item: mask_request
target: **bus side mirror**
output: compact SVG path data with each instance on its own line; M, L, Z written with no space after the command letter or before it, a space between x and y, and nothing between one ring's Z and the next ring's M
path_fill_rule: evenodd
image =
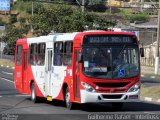
M143 57L144 57L144 48L142 48L144 47L140 48L140 56Z

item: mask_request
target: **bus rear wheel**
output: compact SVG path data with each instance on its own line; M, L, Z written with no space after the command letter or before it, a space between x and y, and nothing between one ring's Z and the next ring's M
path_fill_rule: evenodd
M38 103L38 98L36 94L36 90L35 85L36 84L32 83L31 88L31 98L32 102L36 103L37 101Z
M70 94L68 86L65 91L65 97L64 95L65 99L65 102L67 109L71 110L72 108L73 110L73 104L74 103L70 102Z

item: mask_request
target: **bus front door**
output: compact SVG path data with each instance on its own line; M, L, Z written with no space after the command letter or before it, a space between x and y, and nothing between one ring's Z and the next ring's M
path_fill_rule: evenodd
M26 86L27 82L27 74L28 60L28 51L27 50L23 50L23 59L22 66L23 66L22 70L23 68L22 72L23 70L22 75L23 79L22 77L22 83L23 91L26 92L28 91L26 91L27 89L27 84Z
M76 101L80 101L80 67L79 58L81 54L80 49L76 48L75 50L74 59L75 57L74 63L75 61L74 66L74 93L75 99Z
M51 91L52 93L51 88L51 79L52 69L51 71L52 65L52 49L47 49L46 63L45 72L46 76L45 74L45 93L46 97L51 96Z

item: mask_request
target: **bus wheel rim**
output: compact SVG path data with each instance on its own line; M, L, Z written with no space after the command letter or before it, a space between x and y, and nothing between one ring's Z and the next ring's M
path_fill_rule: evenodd
M70 104L70 95L68 91L66 94L66 103L68 107Z
M35 98L35 93L33 88L32 90L32 100L36 99Z

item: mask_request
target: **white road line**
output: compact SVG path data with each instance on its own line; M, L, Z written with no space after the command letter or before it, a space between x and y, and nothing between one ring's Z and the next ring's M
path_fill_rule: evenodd
M14 81L13 81L0 77L2 79L9 82L14 84Z
M160 99L158 99L157 102L160 102Z
M9 75L13 75L13 73L10 73L8 72L3 71L1 72Z
M148 97L143 98L147 101L151 102L153 99L149 97Z
M149 77L152 78L152 79L157 77L154 76Z
M143 112L146 114L155 114L157 113L149 112Z
M21 94L23 95L15 95L16 97L20 97L23 96L21 97L25 96L23 97L27 96L31 96L29 95L25 95Z
M0 66L3 67L3 65Z
M0 98L2 97L1 95Z

